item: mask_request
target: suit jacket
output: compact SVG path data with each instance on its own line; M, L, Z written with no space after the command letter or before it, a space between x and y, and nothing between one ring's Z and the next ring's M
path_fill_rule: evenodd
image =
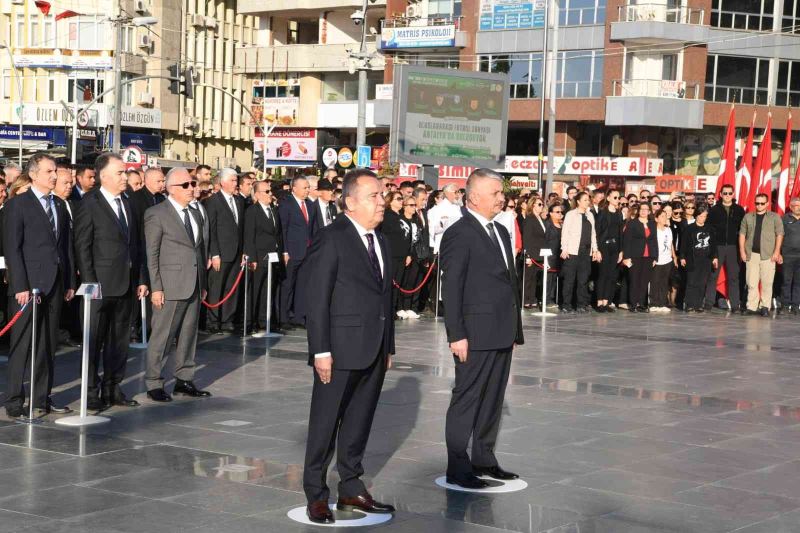
M76 185L72 190L69 199L70 200L76 203L79 203L85 195L86 193L81 194L80 190Z
M166 199L164 195L160 193L154 194L149 191L145 186L140 189L130 194L129 199L133 208L137 211L140 221L143 221L144 214L147 209L162 202Z
M202 231L195 242L191 242L182 219L170 201L165 201L146 211L144 224L146 239L146 251L151 291L164 291L166 300L185 300L190 298L196 288L201 292L206 289L206 247L202 237ZM202 221L198 212L191 209L189 211L196 221L198 228L202 228Z
M541 224L536 220L536 216L531 214L525 218L522 228L522 235L523 247L527 255L538 260L541 260L540 250L545 247L545 235L546 229L545 224L545 220L541 219Z
M208 216L207 212L205 208L201 202L197 202L197 207L192 206L192 204L189 205L190 209L195 209L200 216L202 223L202 228L203 240L205 247L205 253L206 257L211 257L209 254L209 229Z
M271 215L268 219L261 204L257 203L249 207L245 214L244 245L244 253L253 261L263 262L268 253L274 253L282 254L282 236L277 214L274 209L270 206Z
M623 243L622 250L624 259L633 258L643 258L646 245L648 252L648 257L654 260L658 259L658 250L657 227L656 223L652 220L648 221L649 237L645 236L644 225L637 219L627 221L624 228L623 235Z
M209 257L219 256L222 262L239 262L241 258L245 218L245 203L243 197L238 194L232 195L237 212L237 219L235 219L229 204L220 190L207 199L205 206L208 216L209 238Z
M309 219L307 223L304 218L299 205L293 195L289 194L281 201L278 209L282 230L284 252L289 254L290 259L297 261L304 259L313 236L316 216L315 204L306 198L305 203Z
M74 264L72 234L70 220L63 201L59 197L54 197L56 211L58 236L54 235L51 225L41 203L32 190L11 199L5 204L3 221L4 239L3 245L8 275L10 295L36 288L47 294L53 289L59 269L63 272L65 289L75 289L77 283Z
M98 188L85 195L74 221L75 235L75 251L77 266L83 282L100 282L103 296L120 297L136 286L147 284L147 275L139 231L140 225L127 199L122 198L122 204L126 214L128 227L128 237L124 234L116 212L108 203Z
M383 259L383 281L379 284L373 276L367 249L349 217L342 216L317 234L302 267L298 283L314 283L314 289L305 291L306 324L309 347L309 364L313 365L315 354L329 352L333 355L333 368L348 370L369 368L379 354L387 355L395 352L391 276L390 251L388 242L380 232L375 231Z
M505 261L498 252L487 231L473 215L464 209L464 215L447 230L442 238L440 257L443 273L443 293L446 304L445 323L449 343L467 338L470 350L484 351L509 349L515 344L523 344L524 340L522 329L518 285L514 264L510 235L500 223L495 225L504 249Z
M325 219L323 211L323 207L319 199L312 201L314 213L314 225L313 234L325 227ZM335 206L335 201L331 200L326 208L331 211L330 213L331 223L337 218L338 212Z

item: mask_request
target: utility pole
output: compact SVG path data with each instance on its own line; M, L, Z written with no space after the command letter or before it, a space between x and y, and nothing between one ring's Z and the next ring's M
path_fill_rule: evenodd
M550 4L550 0L545 0L543 42L541 68L540 111L539 131L538 148L538 168L537 170L539 187L544 191L544 197L546 198L547 191L543 184L544 144L545 98L549 70L548 65L548 52ZM552 161L548 160L548 167L552 167ZM553 142L548 142L549 146Z
M19 151L18 158L18 165L22 172L23 166L22 160L23 156L24 119L24 102L22 77L14 61L14 58L9 45L4 41L0 43L0 47L6 50L9 56L10 66L13 69L16 80L17 87L18 107L17 111L19 123L18 134L18 147Z
M554 152L556 132L556 103L557 81L558 41L559 25L558 0L547 0L553 2L550 12L553 28L553 35L549 61L550 63L549 113L548 122L548 148L547 146L548 160L547 180L544 190L544 197L553 190L555 158Z
M363 19L361 23L361 36L359 54L357 55L358 61L358 98L357 145L362 145L366 144L366 104L368 88L367 70L369 67L369 56L366 52L366 37L368 0L363 0L362 11Z

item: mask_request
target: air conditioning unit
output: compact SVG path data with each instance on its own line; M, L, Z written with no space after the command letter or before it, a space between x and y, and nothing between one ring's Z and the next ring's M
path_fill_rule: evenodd
M406 9L406 17L411 18L417 18L421 16L421 9L419 5L415 4L409 4Z
M195 117L191 116L185 116L184 119L184 127L188 129L196 129L199 125L198 121Z
M25 0L12 0L11 3L13 5L23 5L25 4Z
M213 17L205 17L205 19L204 23L205 27L210 28L216 29L218 25L218 24L217 20Z
M135 0L134 4L134 8L137 13L146 13L147 11L147 6L145 1L143 0Z
M154 97L151 93L147 92L143 92L139 94L138 103L140 105L147 105L152 106L154 103Z
M140 35L138 39L138 43L137 44L139 48L144 49L148 49L150 48L152 44L152 40L149 35Z
M197 14L192 15L192 20L191 25L195 27L205 27L206 25L206 21L205 23L206 18L205 16Z

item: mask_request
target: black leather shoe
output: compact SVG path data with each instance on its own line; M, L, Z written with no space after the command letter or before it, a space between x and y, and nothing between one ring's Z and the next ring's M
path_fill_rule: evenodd
M119 386L116 386L113 391L109 396L112 404L116 406L131 407L135 407L139 406L138 401L132 399L128 399L125 395L121 390Z
M601 305L599 306L597 306L596 311L599 313L606 313L608 308L607 306Z
M89 396L87 399L87 409L94 411L101 411L107 408L106 407L105 403L100 397L96 396Z
M473 473L477 476L488 476L500 480L511 480L520 478L517 474L503 470L500 466L484 467L473 466Z
M356 509L369 513L384 514L390 514L395 512L395 508L391 505L375 501L367 491L362 494L352 498L346 498L340 497L337 502L337 510L348 511L352 511Z
M155 389L147 391L147 396L152 400L156 402L172 402L172 397L168 394L167 394L163 388L158 388L160 389Z
M769 317L770 315L769 309L765 307L761 307L759 311L760 316L765 317Z
M610 313L614 313L616 312L615 308L610 306L611 305L606 305L605 307L604 305L605 311L605 312Z
M308 504L306 510L307 516L311 522L321 524L330 524L335 522L334 516L327 502L325 501L315 501Z
M748 316L758 316L759 314L759 312L755 310L750 310L748 309L745 314Z
M16 406L12 407L6 406L6 413L9 418L18 418L24 415L24 411L22 406Z
M468 477L461 479L452 478L448 476L446 479L447 483L469 489L481 489L489 487L489 483L473 475L473 476Z
M47 409L46 409L48 413L59 414L68 414L74 412L71 408L67 406L59 406L55 404L50 400L48 400Z
M173 394L179 394L194 397L210 397L211 393L210 392L198 389L191 381L176 380L176 384L173 390Z

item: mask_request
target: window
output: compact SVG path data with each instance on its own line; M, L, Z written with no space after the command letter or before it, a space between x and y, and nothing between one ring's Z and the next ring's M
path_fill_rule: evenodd
M42 46L46 48L58 48L58 44L56 30L56 24L53 15L43 17L43 37Z
M765 0L712 0L711 26L726 28L760 31L773 31L773 2Z
M800 106L800 61L780 61L778 67L778 73L775 100L775 104L779 106L788 106L795 107Z
M437 59L426 59L425 57L418 54L398 54L398 59L406 62L411 65L435 67L438 68L458 69L460 65L459 55L454 54L450 57L446 57L445 55L436 55Z
M787 32L800 33L800 0L784 0L784 7L782 23L782 31Z
M707 64L705 98L710 101L765 105L769 103L768 81L769 77L769 60L756 58L718 55L709 55Z
M56 80L51 78L48 81L47 97L48 101L52 102L56 101Z
M94 16L81 16L68 24L68 45L71 49L94 50L99 50L107 46L106 40L107 22L103 21L103 16L98 15Z
M449 17L453 15L453 0L428 0L428 11L429 17Z
M68 80L68 102L75 102L75 86L77 80L77 102L80 104L85 104L91 101L104 90L104 80L92 78L80 78L76 79L72 78ZM123 85L123 105L130 105L130 103L125 104L125 92L130 90L131 84ZM127 75L123 74L123 80ZM55 80L49 80L54 83Z
M601 24L605 23L606 7L606 0L562 0L559 12L559 26L571 26Z
M354 101L358 99L358 76L345 74L333 73L331 74L326 74L323 79L323 96L322 100L327 102L344 101ZM383 82L383 72L368 72L368 99L374 99L375 95L375 85Z
M25 19L24 15L18 14L16 18L16 44L18 48L23 48L26 46L25 39Z
M32 48L36 48L41 46L41 38L40 27L38 17L34 16L31 16L29 26L29 46Z
M677 80L677 72L678 54L666 54L662 56L662 80Z
M558 53L556 80L556 95L560 98L597 98L602 96L603 64L602 51L584 50L563 52ZM508 73L510 80L510 98L539 98L542 94L541 72L542 68L542 53L531 54L522 54L490 56L484 56L479 59L479 70L487 72L495 72Z
M3 69L2 73L3 81L3 86L2 84L3 92L3 99L7 100L11 98L11 71L8 69Z

